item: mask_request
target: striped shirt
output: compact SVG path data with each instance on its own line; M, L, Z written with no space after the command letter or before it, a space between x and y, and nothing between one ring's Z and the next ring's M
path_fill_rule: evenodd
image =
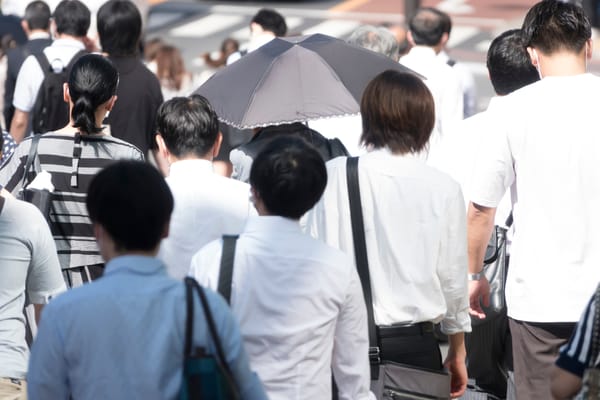
M594 318L596 306L594 300L596 296L592 296L581 317L570 339L565 345L561 347L559 356L556 362L557 366L577 376L582 377L586 368L588 368L592 356L597 358L599 354L592 355L592 343L593 336ZM598 364L598 360L596 360L596 365Z
M51 132L43 135L39 142L37 151L40 168L50 173L54 187L50 217L50 226L56 245L61 267L65 269L103 263L95 239L91 222L85 205L87 191L91 180L98 171L117 160L122 159L144 160L143 153L136 147L122 140L106 135L67 134ZM0 169L0 184L16 196L22 188L24 170L31 143L31 138L27 138L19 145L11 157Z

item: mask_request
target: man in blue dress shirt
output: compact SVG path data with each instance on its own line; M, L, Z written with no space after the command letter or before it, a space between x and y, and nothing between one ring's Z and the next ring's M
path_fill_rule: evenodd
M93 179L88 192L87 205L101 253L106 262L104 277L58 297L44 309L37 338L32 348L28 376L29 399L177 399L182 382L186 309L184 282L170 279L162 262L155 258L161 239L167 236L170 216L173 209L173 198L165 181L155 169L141 162L121 161L103 170ZM205 290L226 358L243 399L267 399L264 390L256 374L250 370L238 327L224 301L215 293ZM196 296L193 346L205 348L210 355L215 353L199 300Z

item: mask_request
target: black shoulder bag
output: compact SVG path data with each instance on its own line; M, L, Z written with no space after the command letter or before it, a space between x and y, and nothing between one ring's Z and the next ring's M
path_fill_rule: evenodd
M36 206L40 210L46 221L50 223L50 213L52 201L52 193L46 189L31 189L27 187L33 180L41 170L37 154L37 150L41 135L34 135L31 141L30 151L29 151L24 169L21 189L18 193L17 198L30 203Z

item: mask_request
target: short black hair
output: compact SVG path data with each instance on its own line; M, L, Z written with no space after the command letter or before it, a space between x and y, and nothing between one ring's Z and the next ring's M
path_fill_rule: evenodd
M90 26L90 20L91 16L90 11L85 4L78 0L62 0L57 6L54 12L53 17L56 25L56 29L59 34L64 34L76 37L85 37Z
M142 22L141 14L135 4L128 0L110 0L99 8L97 15L97 29L99 36L102 50L112 56L129 56L137 54L139 50L139 44L141 36Z
M512 29L501 34L493 40L487 53L487 66L489 73L491 82L497 95L506 95L514 91L539 80L539 75L536 68L532 64L523 39L522 32L520 29Z
M286 35L287 31L287 26L284 17L276 11L272 9L263 8L258 11L253 17L251 22L256 23L261 26L263 30L271 32L278 37Z
M327 181L327 173L324 161L318 151L302 138L290 136L284 136L270 141L256 157L253 162L250 173L250 184L259 195L269 213L279 216L294 219L299 219L318 202L325 188Z
M169 188L161 174L149 164L139 161L124 160L116 162L99 172L92 180L89 187L86 202L88 213L92 222L101 225L108 233L114 241L118 251L151 251L159 245L164 232L169 223L174 204L173 197Z
M439 44L444 33L449 33L450 28L446 25L448 21L440 11L434 8L427 7L419 9L415 15L409 20L409 29L413 38L415 45L434 46Z
M205 97L198 95L193 95L189 97L175 97L163 103L159 108L157 114L157 129L170 153L179 158L186 155L204 156L211 150L218 136L219 124L216 112Z
M546 54L551 54L557 51L564 50L579 53L591 37L591 24L582 7L577 5L557 0L544 0L534 5L528 12L522 26L523 35L526 47L533 47Z
M25 10L24 18L30 30L48 30L50 22L51 15L51 11L49 7L45 2L40 0L36 0L28 4Z

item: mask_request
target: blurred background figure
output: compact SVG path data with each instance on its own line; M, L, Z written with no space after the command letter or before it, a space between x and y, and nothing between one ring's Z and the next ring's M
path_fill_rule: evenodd
M238 51L240 46L238 41L232 38L227 38L222 42L218 57L214 59L210 53L204 53L202 57L205 63L208 67L216 69L222 67L226 65L227 59L230 55Z
M191 73L187 71L183 58L180 51L177 47L170 45L164 44L156 49L154 61L156 68L156 75L159 80L163 97L165 101L177 96L187 96L196 88L196 84Z

